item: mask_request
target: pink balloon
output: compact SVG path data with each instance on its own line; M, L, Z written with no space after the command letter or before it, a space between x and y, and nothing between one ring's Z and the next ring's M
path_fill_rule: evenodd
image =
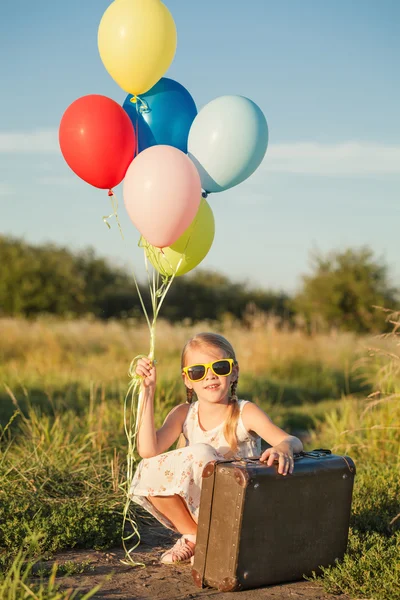
M169 246L175 242L191 224L197 212L201 197L201 183L200 176L195 166L185 153L174 147L166 145L156 145L145 150L138 154L131 163L125 175L123 190L124 201L129 217L142 235L152 246L162 247Z

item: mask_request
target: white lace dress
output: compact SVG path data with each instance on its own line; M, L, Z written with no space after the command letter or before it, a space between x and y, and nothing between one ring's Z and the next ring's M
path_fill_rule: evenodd
M242 420L242 410L247 401L239 399L240 414L236 431L238 442L238 449L234 456L223 434L224 422L211 430L205 431L200 427L198 415L198 401L191 404L183 426L183 432L186 442L186 447L164 453L148 459L143 459L139 464L132 481L130 488L130 496L133 501L142 506L168 528L177 531L172 523L165 517L147 500L147 496L169 496L177 494L183 498L193 518L197 524L200 499L203 466L210 461L217 459L238 457L242 458L259 456L261 452L261 439L247 432Z

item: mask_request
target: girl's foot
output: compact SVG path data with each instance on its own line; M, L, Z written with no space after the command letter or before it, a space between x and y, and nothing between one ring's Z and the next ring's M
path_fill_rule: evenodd
M175 544L172 548L168 550L161 555L160 562L164 564L174 564L179 563L186 562L190 561L192 557L194 557L195 544L182 536Z

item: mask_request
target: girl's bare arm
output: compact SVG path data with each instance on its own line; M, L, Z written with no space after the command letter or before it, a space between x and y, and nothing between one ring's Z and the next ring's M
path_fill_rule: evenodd
M161 428L156 431L154 421L154 395L150 397L147 394L144 398L144 403L141 422L138 433L137 442L138 453L143 458L150 458L158 455L168 450L173 443L177 440L182 431L183 425L189 408L189 404L182 404L173 408L167 416Z
M285 475L293 472L294 466L293 454L303 451L302 442L297 437L290 435L273 423L265 412L252 402L247 402L243 409L242 417L244 425L248 431L253 431L272 446L264 451L260 458L262 462L266 461L268 466L272 465L274 460L278 460L279 464L278 472Z
M137 438L137 447L139 455L143 458L151 458L166 451L178 438L181 432L188 411L189 405L185 404L180 405L171 410L160 429L156 432L154 417L154 398L156 383L156 369L149 359L139 359L136 369L136 373L143 377L141 388L142 409Z

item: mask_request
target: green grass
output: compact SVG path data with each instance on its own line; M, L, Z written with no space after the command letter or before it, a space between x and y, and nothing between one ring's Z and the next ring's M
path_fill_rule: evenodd
M97 548L106 548L120 543L122 519L121 515L123 495L119 487L122 479L118 454L102 444L102 440L106 433L103 427L99 428L101 404L92 416L96 421L97 430L88 426L88 419L83 420L71 411L52 417L31 410L28 418L16 414L15 422L19 422L18 435L11 437L9 430L4 432L0 448L0 478L3 483L0 490L0 566L8 566L20 548L25 549L25 541L33 533L38 533L37 553L52 553L68 547Z
M41 574L38 572L39 558L33 558L31 555L36 553L39 539L40 536L33 534L30 538L26 540L26 550L20 549L17 553L7 569L0 571L0 599L6 600L88 600L100 589L99 585L86 592L78 589L61 589L61 585L56 582L56 577L63 574L71 574L56 563L48 570ZM71 573L76 572L72 569ZM37 580L39 575L40 581Z
M38 557L47 558L66 548L108 548L121 543L126 451L122 409L127 382L126 371L132 356L145 350L146 335L142 328L136 331L117 324L8 321L3 324L0 319L0 354L3 358L0 368L0 540L0 596L6 600L27 598L23 586L39 568L48 580L35 583L39 600L59 600L71 597L56 589L53 574L49 575L44 563L34 564ZM348 551L343 562L325 570L321 582L329 592L379 600L399 600L399 545L400 383L397 336L387 339L356 339L348 335L307 337L297 332L281 332L267 328L250 330L233 329L225 333L238 349L240 364L239 396L257 401L278 425L290 432L308 432L311 437L305 448L330 447L337 454L348 454L355 460L357 467ZM185 400L179 373L179 350L192 330L163 324L159 336L159 380L155 403L156 425L161 424L167 412L176 404ZM11 578L22 586L15 596L1 596ZM60 566L58 574L66 573L69 566ZM368 394L376 389L380 393L367 398ZM137 512L136 517L140 523L143 516Z
M344 561L334 567L324 569L323 583L326 591L333 593L346 593L355 598L372 598L378 600L398 600L400 596L400 529L399 525L400 501L400 483L397 469L377 463L362 467L357 473L348 546Z
M313 440L326 442L337 454L349 454L355 461L357 466L348 549L343 562L324 570L323 585L328 592L349 594L352 598L370 598L376 600L400 600L400 392L400 356L398 351L389 355L379 353L377 357L371 357L371 377L379 386L379 393L365 400L346 398L326 415L325 419L318 424Z

